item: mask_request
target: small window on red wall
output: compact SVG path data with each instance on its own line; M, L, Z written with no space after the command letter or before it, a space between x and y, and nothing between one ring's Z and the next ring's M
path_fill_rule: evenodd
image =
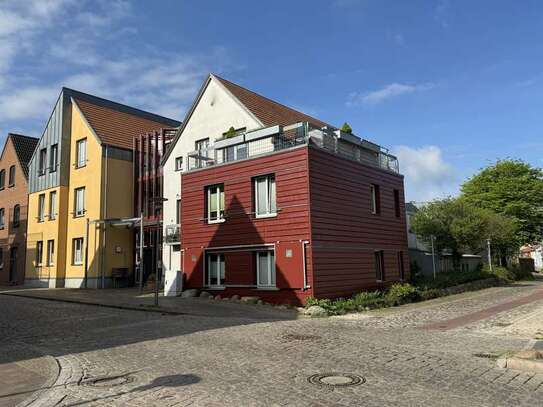
M395 215L398 219L401 215L400 208L400 197L399 190L395 189L394 190L394 203Z

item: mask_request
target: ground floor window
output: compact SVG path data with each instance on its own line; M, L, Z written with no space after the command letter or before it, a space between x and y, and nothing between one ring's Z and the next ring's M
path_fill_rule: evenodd
M207 256L205 281L207 286L212 287L224 286L225 282L225 258L223 254L208 254Z
M384 252L381 250L374 252L375 262L376 280L379 281L385 281L385 277L384 256Z
M54 264L54 240L48 240L47 245L47 265L49 266L53 266Z
M83 262L83 238L75 238L73 239L72 250L72 264L75 265L81 265Z
M36 263L38 266L42 265L43 249L43 241L37 241L36 250Z
M257 287L276 287L275 264L275 257L273 251L263 251L261 252L256 252L257 278Z

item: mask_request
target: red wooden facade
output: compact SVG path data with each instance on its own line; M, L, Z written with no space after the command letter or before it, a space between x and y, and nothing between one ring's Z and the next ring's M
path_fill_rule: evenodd
M319 298L345 296L400 280L399 253L403 256L404 278L408 279L407 239L404 214L403 177L380 169L348 160L316 148L306 145L268 155L189 172L182 174L181 246L184 251L182 269L186 275L186 288L202 288L224 296L236 294L258 296L267 301L300 304L308 295ZM255 217L254 177L271 174L275 175L277 216L268 218ZM276 289L259 289L256 285L256 265L255 252L264 250L275 251ZM209 224L206 218L206 188L223 183L225 198L225 222ZM206 263L213 252L224 255L225 281L220 290L210 290L204 284ZM375 215L370 212L370 184L379 185L381 211ZM377 282L374 259L375 251L384 251L385 282ZM398 218L395 202L400 205Z

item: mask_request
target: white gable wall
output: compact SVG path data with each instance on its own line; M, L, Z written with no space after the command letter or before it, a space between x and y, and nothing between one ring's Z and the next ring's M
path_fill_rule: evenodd
M176 224L177 199L181 199L181 172L175 172L175 157L183 157L183 169L187 169L187 154L195 150L195 142L202 139L209 138L211 144L233 125L235 129L245 127L250 130L262 127L261 123L212 76L207 87L186 124L182 133L164 165L163 171L164 177L164 196L167 200L164 204L164 226ZM171 245L165 244L163 248L163 262L166 273L165 295L176 295L176 291L172 285L176 273L181 270L181 251L174 252Z

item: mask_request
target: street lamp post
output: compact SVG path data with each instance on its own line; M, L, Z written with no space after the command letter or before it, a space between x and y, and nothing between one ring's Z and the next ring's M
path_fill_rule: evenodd
M491 240L489 239L487 239L487 251L488 259L489 269L491 273L492 271L492 264L491 247Z
M431 235L431 241L432 257L433 275L434 281L436 278L436 272L435 255L435 251L434 244L435 236L433 235Z

